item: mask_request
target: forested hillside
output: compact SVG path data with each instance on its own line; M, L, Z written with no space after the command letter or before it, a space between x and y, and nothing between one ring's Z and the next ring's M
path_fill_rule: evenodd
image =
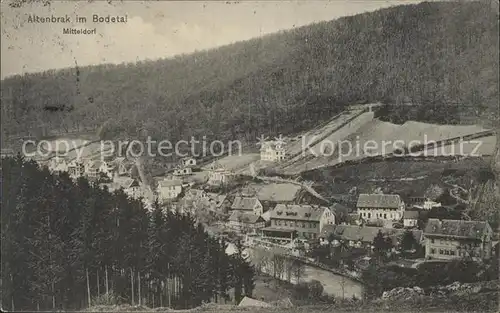
M2 135L31 133L37 135L47 134L50 129L62 132L96 128L103 137L129 136L134 137L148 135L174 140L182 137L207 135L208 139L243 138L250 140L261 134L287 133L309 127L334 115L347 103L380 101L393 104L456 105L470 117L493 119L498 112L498 15L489 5L475 2L453 3L447 2L400 6L315 24L219 48L165 60L147 61L131 64L80 67L7 78L1 83Z
M26 162L20 158L3 158L1 164L1 208L2 212L1 227L2 252L1 265L2 309L12 311L49 311L87 308L90 303L96 305L106 296L111 302L146 305L150 307L168 306L174 308L186 308L198 306L204 302L228 299L229 291L234 290L234 301L238 302L245 295L252 295L254 269L237 253L232 256L226 255L224 242L209 236L191 217L162 212L159 205L150 213L144 209L141 201L128 198L122 190L112 194L93 185L81 177L75 184L67 174L53 175L46 169L40 170L35 162Z

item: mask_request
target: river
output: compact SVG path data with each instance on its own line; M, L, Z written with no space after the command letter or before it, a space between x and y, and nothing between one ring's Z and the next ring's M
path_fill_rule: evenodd
M356 281L346 277L309 265L304 265L304 270L300 277L300 282L309 282L313 280L319 281L322 285L324 289L324 293L333 296L340 298L344 297L347 298L351 298L354 296L359 299L362 299L363 287L362 283ZM261 270L269 275L273 275L273 268L272 264L268 264L268 266L261 266ZM254 264L258 261L255 261L257 257L254 249L248 249L251 255L250 259ZM296 279L293 274L290 280L293 285L297 283ZM281 278L284 280L288 280L285 273L283 273Z

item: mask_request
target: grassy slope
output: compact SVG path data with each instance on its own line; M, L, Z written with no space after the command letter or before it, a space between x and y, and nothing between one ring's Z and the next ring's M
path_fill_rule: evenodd
M479 170L489 168L488 160L477 159L465 159L457 163L445 162L439 160L417 161L394 161L367 163L355 165L349 165L338 168L324 168L302 173L302 177L308 180L315 181L318 185L315 189L325 196L346 193L353 187L357 187L359 193L368 192L372 192L378 187L383 188L385 193L397 193L405 196L422 194L431 184L437 184L446 187L443 183L444 178L456 177L455 183L468 188L472 180L474 186L479 183ZM413 178L413 181L395 181L401 178ZM388 181L376 181L376 180L386 179Z
M92 129L105 125L103 133L113 137L123 135L135 137L145 133L173 140L191 135L206 135L210 138L245 138L252 141L259 134L288 133L313 126L337 113L345 103L382 101L398 103L406 97L413 102L441 103L457 103L468 113L471 105L480 105L485 117L495 109L498 102L498 18L490 7L475 3L423 3L418 5L400 6L328 22L324 22L212 50L166 60L141 62L137 64L107 65L62 70L9 78L2 81L2 135L22 133L30 129L34 132ZM48 112L44 106L64 106L63 112Z

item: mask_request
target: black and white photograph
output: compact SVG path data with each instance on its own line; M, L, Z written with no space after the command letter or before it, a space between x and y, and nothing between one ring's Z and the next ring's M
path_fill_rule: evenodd
M243 0L239 1L31 0L2 0L0 4L1 58L0 124L1 246L0 309L5 312L68 312L347 313L500 312L500 191L499 0Z

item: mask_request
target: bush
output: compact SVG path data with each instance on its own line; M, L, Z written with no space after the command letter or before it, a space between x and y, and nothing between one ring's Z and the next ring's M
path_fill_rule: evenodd
M118 296L112 291L108 292L110 293L105 293L98 296L93 299L92 300L92 305L95 306L102 306L100 305L108 306L117 305L121 304L123 299Z
M315 299L319 299L322 296L323 292L324 289L322 283L317 280L312 280L308 285L309 292L309 296Z

